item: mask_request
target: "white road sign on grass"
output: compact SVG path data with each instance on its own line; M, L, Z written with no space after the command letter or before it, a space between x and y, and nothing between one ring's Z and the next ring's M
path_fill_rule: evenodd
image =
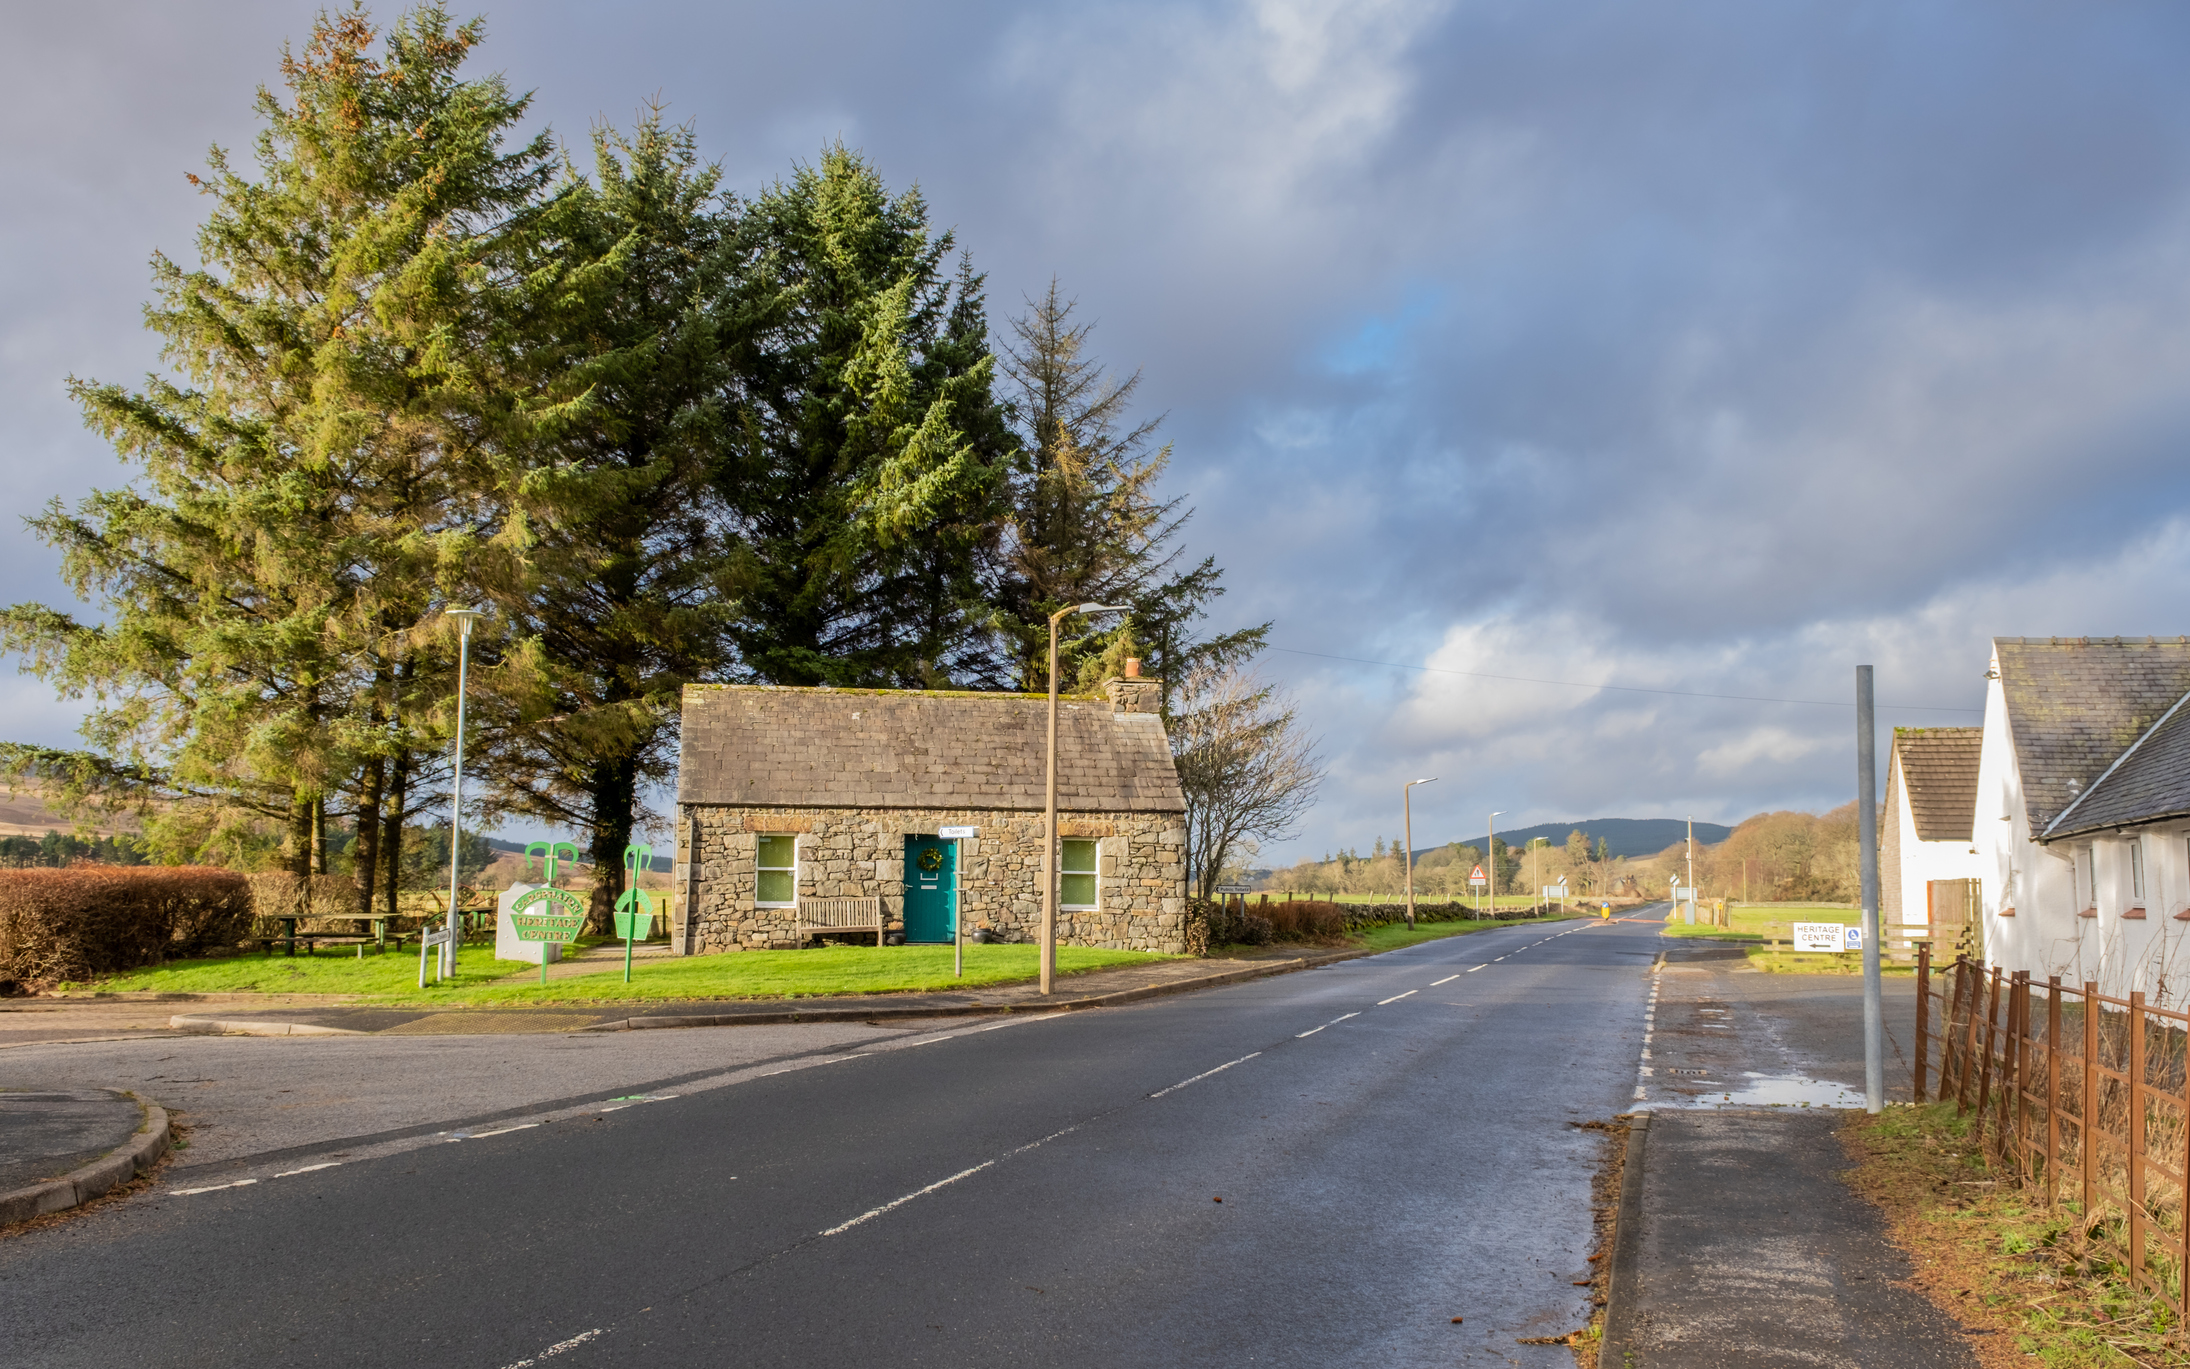
M1847 935L1852 932L1858 939L1855 945L1859 947L1860 927L1852 927L1839 923L1798 922L1793 924L1794 949L1799 952L1837 953L1852 948Z

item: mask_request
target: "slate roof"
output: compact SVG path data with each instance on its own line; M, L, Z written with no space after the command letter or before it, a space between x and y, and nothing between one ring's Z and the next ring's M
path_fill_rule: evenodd
M1974 726L1918 729L1894 729L1894 754L1919 840L1968 842L1972 836L1983 728Z
M2048 840L2190 815L2190 708L2179 703L2059 816L2045 834Z
M1995 638L2008 725L2022 779L2026 813L2031 830L2041 833L2190 690L2190 638L2070 638Z
M1044 806L1047 697L988 693L694 685L683 692L678 793L679 804L797 807L940 808L1038 811ZM1104 699L1071 698L1059 707L1059 807L1078 812L1184 812L1185 804L1161 719L1154 713L1115 713Z

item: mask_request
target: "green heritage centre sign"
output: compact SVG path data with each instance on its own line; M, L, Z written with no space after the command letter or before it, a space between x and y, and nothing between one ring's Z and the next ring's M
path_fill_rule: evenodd
M538 887L524 893L514 902L509 918L518 941L569 944L578 938L587 920L586 904L572 891L554 887Z

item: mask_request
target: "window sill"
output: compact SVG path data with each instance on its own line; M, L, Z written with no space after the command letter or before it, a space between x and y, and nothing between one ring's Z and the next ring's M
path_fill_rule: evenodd
M2002 908L1998 911L1997 916L2003 918L2013 918L2016 914L2016 909L2012 906L2007 906Z
M2096 908L2092 907L2080 911L2076 916L2080 918L2090 918L2095 919L2098 915Z
M2122 920L2146 920L2147 915L2145 907L2140 906L2127 909L2122 915Z

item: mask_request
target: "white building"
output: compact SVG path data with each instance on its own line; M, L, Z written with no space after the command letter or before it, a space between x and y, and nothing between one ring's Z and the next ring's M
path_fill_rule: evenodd
M1930 881L1981 879L1979 856L1971 838L1984 729L1973 727L1895 729L1889 756L1883 820L1880 827L1881 925L1889 946L1928 928L1927 887ZM1934 945L1934 955L1946 954L1947 947Z
M2190 802L2190 638L1997 638L1993 645L1973 828L1981 873L1987 960L2009 970L2027 970L2037 981L2056 974L2068 983L2095 982L2110 995L2143 990L2156 1004L2179 1008L2190 996Z

